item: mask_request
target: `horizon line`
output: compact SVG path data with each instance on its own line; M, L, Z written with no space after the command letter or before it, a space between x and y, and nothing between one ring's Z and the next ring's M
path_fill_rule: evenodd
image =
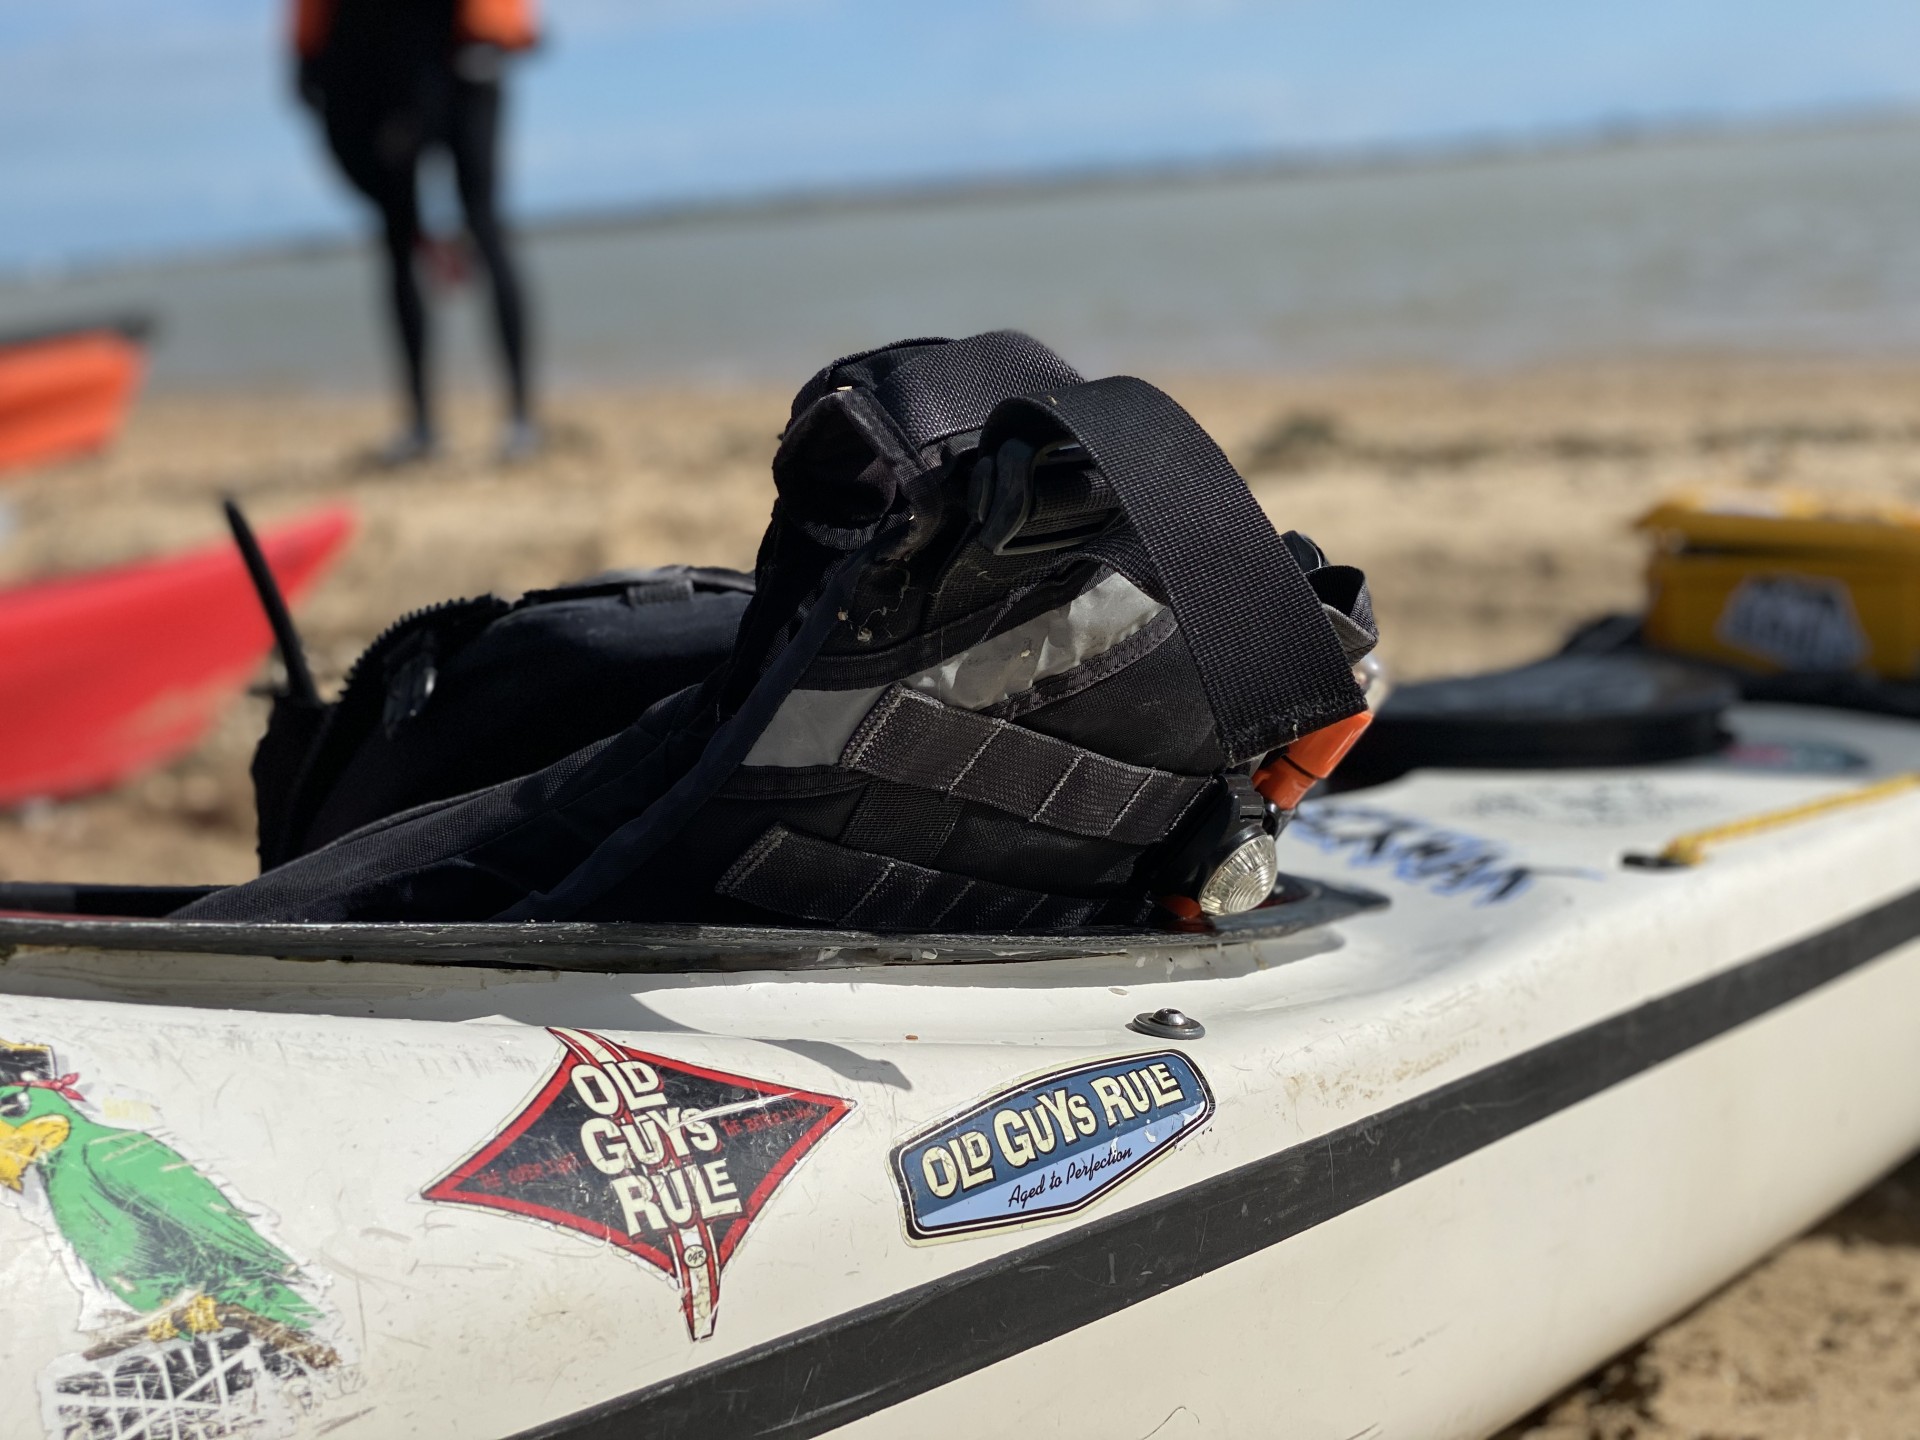
M1655 117L1617 116L1576 125L1521 131L1469 133L1428 139L1233 150L1206 155L1078 164L762 189L735 194L687 195L642 201L558 207L518 218L514 227L523 237L564 237L835 213L930 208L1083 193L1271 180L1332 178L1438 170L1602 153L1639 146L1703 141L1736 142L1920 122L1920 104L1889 100L1817 107L1744 117L1677 114ZM365 242L359 233L307 233L77 262L0 267L0 289L28 289L128 275L325 258L355 250Z

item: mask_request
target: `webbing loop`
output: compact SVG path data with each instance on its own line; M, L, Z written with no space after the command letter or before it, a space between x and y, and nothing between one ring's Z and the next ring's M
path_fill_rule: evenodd
M1167 394L1138 378L1120 376L1006 400L996 407L983 430L981 450L990 456L1007 440L1029 444L1067 437L1082 447L1117 497L1155 574L1134 579L1164 592L1200 674L1221 744L1231 766L1263 757L1278 746L1360 712L1366 703L1337 634L1309 580L1224 454L1192 417Z

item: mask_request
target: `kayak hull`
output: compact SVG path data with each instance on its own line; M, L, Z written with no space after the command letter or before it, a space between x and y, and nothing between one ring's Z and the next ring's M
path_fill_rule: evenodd
M184 554L0 591L0 667L8 703L0 709L0 805L69 796L110 786L192 748L256 670L272 643L272 635L233 545L215 544ZM269 564L290 598L305 594L341 550L352 531L351 512L336 507L277 528L261 537Z
M1185 1284L834 1432L852 1437L977 1437L983 1416L1018 1416L1020 1433L1088 1437L1161 1432L1264 1440L1273 1435L1459 1440L1489 1436L1682 1313L1907 1157L1920 1135L1920 1063L1911 1018L1920 1012L1920 949L1910 946L1865 972L1390 1192ZM1845 1067L1813 1059L1845 1054Z
M543 970L531 946L525 966L299 959L23 943L41 921L0 921L0 1066L31 1074L40 1130L25 1132L0 1077L0 1135L0 1276L0 1406L46 1419L218 1343L258 1361L258 1391L284 1402L258 1433L412 1436L1143 1434L1461 1437L1487 1434L1698 1299L1920 1144L1920 795L1909 793L1730 843L1699 868L1663 871L1621 864L1687 831L1843 793L1920 765L1915 726L1784 707L1743 707L1730 758L1603 772L1421 774L1311 808L1281 842L1286 871L1390 900L1287 933L1183 947L1130 936L1119 953L819 969L815 950L757 970ZM180 1308L122 1316L43 1200L60 1106L83 1121L147 1134L205 1177L279 1254L310 1309L298 1345L215 1306L199 1339ZM1192 1039L1131 1028L1169 1005L1205 1025Z
M83 328L0 341L0 475L101 450L117 436L145 371L145 356L137 327Z

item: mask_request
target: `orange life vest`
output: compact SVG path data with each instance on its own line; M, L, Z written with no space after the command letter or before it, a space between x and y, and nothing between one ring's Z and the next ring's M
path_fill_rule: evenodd
M456 37L460 42L493 44L507 50L525 50L533 47L539 39L535 11L535 0L459 0L456 12Z
M509 50L524 50L533 47L539 39L534 0L456 0L454 40L458 43L488 43ZM333 22L336 0L294 0L293 31L295 48L300 55L314 58L324 48Z

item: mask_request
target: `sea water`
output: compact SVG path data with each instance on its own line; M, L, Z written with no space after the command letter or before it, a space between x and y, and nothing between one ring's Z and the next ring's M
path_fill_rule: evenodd
M789 382L831 356L898 337L1019 325L1048 340L1089 370L1254 370L1387 365L1506 365L1564 356L1686 351L1920 352L1920 120L1897 118L1818 129L1664 139L1473 159L1037 188L879 203L776 207L529 232L524 240L543 358L560 383L735 379ZM0 287L0 328L127 308L146 309L162 321L155 382L166 387L247 384L377 387L388 380L378 274L367 251L337 249L187 263ZM443 350L456 373L475 378L486 364L485 314L472 287L444 311Z

